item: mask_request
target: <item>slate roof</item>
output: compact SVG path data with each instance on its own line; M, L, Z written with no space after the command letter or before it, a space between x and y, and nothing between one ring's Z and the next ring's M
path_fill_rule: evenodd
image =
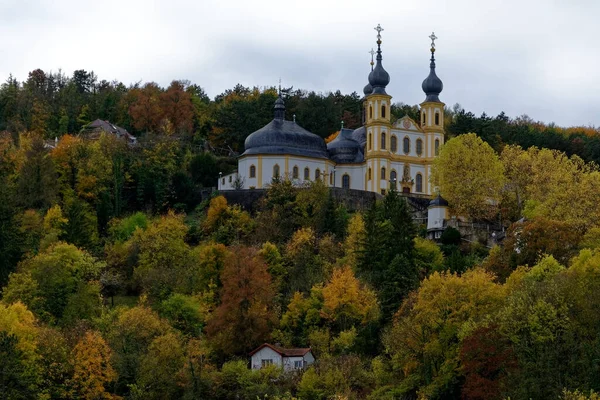
M312 350L309 348L283 348L279 346L273 345L266 343L264 343L254 350L248 355L252 356L253 355L265 347L269 347L269 348L283 356L290 357L302 357Z
M343 128L334 140L333 140L326 146L330 157L335 163L359 163L364 161L364 157L361 144L353 138L353 130Z
M135 143L137 139L132 135L125 129L117 126L108 121L97 119L86 125L82 130L82 132L87 133L93 132L99 130L101 130L105 132L114 134L118 137L125 137L130 143Z

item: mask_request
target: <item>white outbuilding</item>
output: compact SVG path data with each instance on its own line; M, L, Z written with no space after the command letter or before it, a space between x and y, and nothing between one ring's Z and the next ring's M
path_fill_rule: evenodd
M314 363L315 359L310 348L283 348L279 346L264 343L250 353L251 359L251 369L257 370L269 365L276 365L283 368L285 371L289 371L302 369Z

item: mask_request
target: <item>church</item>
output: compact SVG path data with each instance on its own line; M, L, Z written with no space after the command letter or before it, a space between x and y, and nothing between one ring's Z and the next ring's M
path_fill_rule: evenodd
M421 85L426 97L420 105L420 121L415 121L406 116L392 123L391 114L392 96L385 91L391 77L382 65L381 34L383 30L379 24L375 29L377 33L376 63L372 62L367 84L364 88L363 109L363 125L355 130L342 128L337 137L328 144L320 137L304 129L293 120L285 120L285 104L280 94L274 105L274 118L270 123L249 135L245 141L245 150L238 160L238 170L232 174L220 177L218 187L220 191L240 189L259 189L267 187L274 178L287 178L298 184L320 179L332 186L384 194L392 188L407 194L432 197L435 189L429 181L432 163L444 141L444 105L438 97L444 87L435 70L435 34L431 35L431 57L429 74Z

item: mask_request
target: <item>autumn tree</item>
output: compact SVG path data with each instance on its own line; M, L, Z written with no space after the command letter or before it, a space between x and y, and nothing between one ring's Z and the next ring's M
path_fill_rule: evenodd
M129 109L129 113L132 119L132 123L136 130L140 132L153 132L157 133L163 117L163 113L160 104L161 88L155 83L151 82L146 84L141 88L132 89L129 94L134 100Z
M497 212L505 181L504 168L497 155L491 147L474 133L461 135L446 142L440 151L439 157L435 159L432 169L432 181L439 189L441 194L449 203L456 214L474 219L487 218L493 218Z
M215 348L226 354L240 354L267 340L276 317L272 309L274 293L270 276L266 264L257 253L256 249L245 247L237 247L232 249L226 260L221 276L222 287L221 294L221 303L214 313L212 318L208 321L207 332Z
M117 376L110 363L111 353L111 349L98 332L87 331L74 348L72 357L73 371L73 376L71 380L71 385L76 396L87 400L104 399L112 399L119 398L107 392L106 386L115 380Z
M43 209L49 207L56 199L57 192L56 179L56 172L48 151L45 147L42 139L38 136L32 136L30 147L26 154L26 160L21 167L19 172L18 191L20 201L25 207L30 208Z
M163 92L159 96L160 106L164 116L170 123L177 134L182 135L188 135L192 134L194 111L190 93L186 91L184 82L175 80L171 82L170 86Z

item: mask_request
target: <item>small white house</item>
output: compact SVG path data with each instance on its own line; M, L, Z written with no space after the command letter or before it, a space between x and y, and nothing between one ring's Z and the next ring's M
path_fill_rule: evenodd
M281 367L286 371L302 369L314 363L315 359L310 348L294 348L288 349L266 343L265 343L260 346L250 353L251 359L251 368L256 370L268 365L276 365Z

